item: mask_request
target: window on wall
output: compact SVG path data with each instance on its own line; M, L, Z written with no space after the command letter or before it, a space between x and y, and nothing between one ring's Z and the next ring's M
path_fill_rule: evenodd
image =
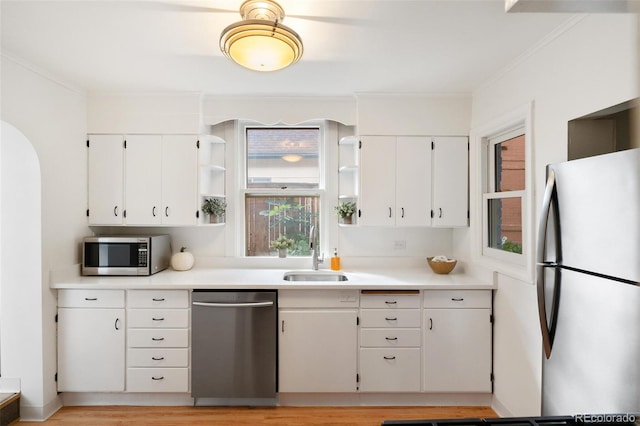
M486 161L487 181L483 198L484 242L483 254L518 263L524 263L522 257L525 245L525 220L523 212L525 211L526 179L527 174L525 156L526 149L525 131L524 127L519 127L486 139Z
M320 152L322 129L318 127L301 127L245 126L244 132L246 160L245 205L245 256L278 256L278 250L271 243L282 236L292 241L288 252L288 256L310 256L309 235L311 226L318 224L320 219L322 190L321 157Z

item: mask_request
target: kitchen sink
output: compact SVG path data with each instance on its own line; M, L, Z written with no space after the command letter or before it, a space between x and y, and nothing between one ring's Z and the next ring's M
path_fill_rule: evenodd
M334 282L346 281L348 280L347 276L343 273L339 272L327 271L289 271L284 274L283 279L286 281L314 281L312 282L320 281L336 281Z

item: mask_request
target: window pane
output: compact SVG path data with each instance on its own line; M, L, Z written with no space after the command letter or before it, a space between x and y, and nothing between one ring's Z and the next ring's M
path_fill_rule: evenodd
M523 134L514 138L495 144L495 192L521 190L525 190L525 138Z
M320 210L320 196L307 196L287 197L246 195L246 256L278 256L278 250L271 247L271 242L275 240L282 235L295 241L293 247L288 250L288 256L307 256L311 254L309 247L309 235L311 226L317 224Z
M520 197L513 198L493 199L488 199L489 241L488 246L495 249L522 254L522 202Z
M274 128L260 127L260 128L246 128L247 160L247 188L318 188L320 179L319 158L319 141L320 133L319 128Z

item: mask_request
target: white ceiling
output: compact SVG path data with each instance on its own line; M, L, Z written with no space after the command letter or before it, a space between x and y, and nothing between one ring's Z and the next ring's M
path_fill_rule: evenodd
M298 63L287 69L270 73L261 73L243 69L223 56L218 47L220 33L228 25L241 19L238 11L241 0L215 0L199 1L177 0L112 1L0 0L1 38L3 51L78 87L90 91L192 91L223 95L345 95L357 93L469 93L542 40L572 16L565 14L505 14L503 0L375 0L278 0L287 13L283 23L299 33L304 43L304 55Z

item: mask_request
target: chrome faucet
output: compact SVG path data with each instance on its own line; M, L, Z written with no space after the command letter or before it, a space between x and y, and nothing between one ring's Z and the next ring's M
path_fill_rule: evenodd
M310 239L309 237L310 244L310 248L312 252L312 270L318 270L318 265L322 263L324 259L322 255L318 256L318 230L315 225L310 228Z

